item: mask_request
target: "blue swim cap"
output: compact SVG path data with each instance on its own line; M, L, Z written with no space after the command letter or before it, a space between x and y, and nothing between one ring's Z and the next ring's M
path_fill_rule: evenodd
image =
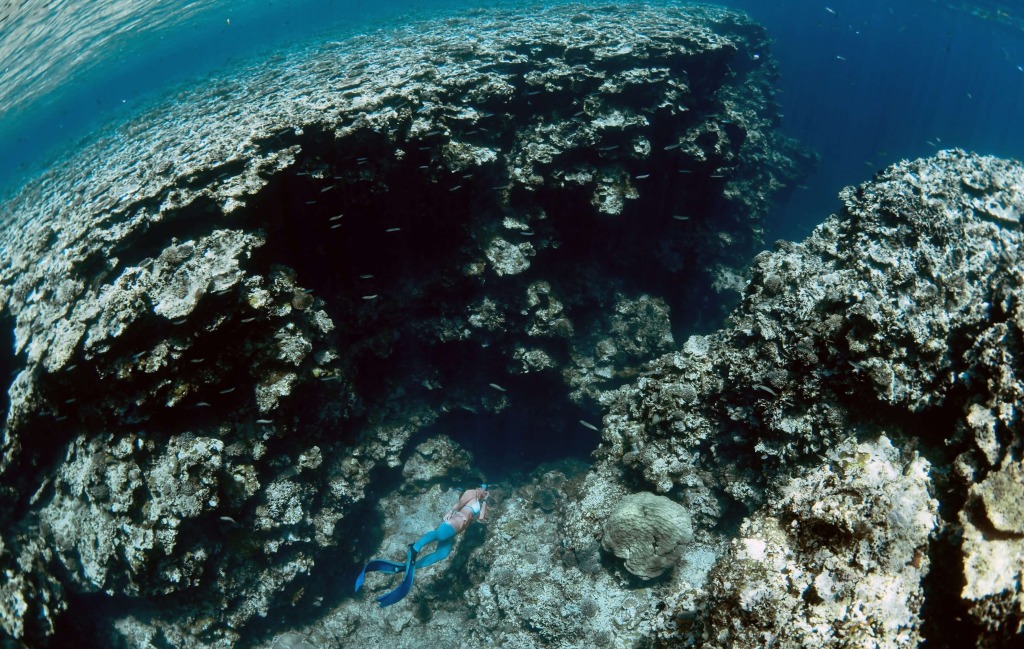
M486 483L482 483L480 488L486 491L487 489L487 485Z

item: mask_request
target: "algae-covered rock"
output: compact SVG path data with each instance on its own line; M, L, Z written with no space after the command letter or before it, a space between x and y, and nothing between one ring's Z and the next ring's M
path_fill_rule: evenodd
M679 560L686 545L693 540L693 531L689 511L667 497L647 492L642 492L625 497L611 514L605 525L602 543L604 548L624 560L626 569L633 574L646 579L657 577L673 567Z

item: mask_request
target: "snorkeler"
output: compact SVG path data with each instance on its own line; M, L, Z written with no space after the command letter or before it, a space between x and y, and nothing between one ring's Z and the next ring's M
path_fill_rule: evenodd
M372 559L356 579L354 591L358 592L364 581L366 573L375 571L395 574L405 571L405 576L399 587L374 599L383 608L399 602L407 595L412 586L415 569L425 567L444 559L448 556L454 544L455 537L466 529L473 520L484 520L487 509L487 499L489 495L486 483L477 488L467 490L453 507L447 512L439 526L408 546L405 564L381 559ZM427 545L436 542L436 549L417 561L418 553Z

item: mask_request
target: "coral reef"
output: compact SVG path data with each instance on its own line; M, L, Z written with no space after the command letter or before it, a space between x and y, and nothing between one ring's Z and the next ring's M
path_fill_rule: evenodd
M8 333L0 376L11 376L0 443L0 627L12 642L58 646L80 637L104 646L545 646L915 646L925 640L995 648L1019 640L1024 619L1021 402L1024 167L954 150L894 165L840 194L844 207L804 240L755 255L767 209L805 174L814 157L775 131L774 69L765 32L741 14L711 7L650 5L623 8L582 5L540 8L527 16L501 9L400 26L275 57L157 103L130 123L101 135L10 198L0 252L0 322ZM380 611L368 594L391 586L379 572L353 597L350 581L370 556L402 558L406 545L434 526L464 488L497 476L487 522L469 528L448 560L418 572L414 590L402 604ZM599 445L593 465L568 459Z
M511 475L535 460L526 451L543 446L553 459L597 445L600 395L632 380L643 361L674 349L674 331L721 317L739 294L718 291L721 268L741 269L759 245L764 215L813 165L813 155L775 131L779 113L770 87L776 73L765 32L741 14L710 7L569 5L522 13L504 9L422 22L315 44L225 73L149 106L124 125L103 131L6 200L0 259L0 320L10 335L0 367L11 374L0 452L0 567L8 574L0 614L4 634L33 645L91 636L103 644L221 647L256 642L293 611L349 605L336 583L362 559L381 530L363 524L382 500L405 503L405 513L432 511L453 483L481 477L459 444ZM600 616L607 642L629 642L652 629L655 590L606 615L601 590L620 594L603 574L574 632L563 621L577 609L467 588L468 598L509 611L505 637L531 638L536 628L568 645L585 638L586 620ZM582 566L596 580L600 543L567 518L560 487L536 490L529 532L533 571L552 597L573 598L562 580ZM420 533L426 519L384 520L388 536ZM524 554L492 556L510 576ZM544 565L564 550L572 567L551 572ZM466 613L439 603L437 615ZM559 529L575 541L559 550ZM508 523L527 518L512 506ZM159 599L161 616L146 612Z

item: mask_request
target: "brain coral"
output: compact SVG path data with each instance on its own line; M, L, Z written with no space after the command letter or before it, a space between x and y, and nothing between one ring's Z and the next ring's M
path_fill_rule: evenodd
M625 566L628 571L647 580L659 576L678 562L684 547L694 538L689 511L669 498L648 492L641 492L624 497L606 521L603 539L603 547L625 561Z

